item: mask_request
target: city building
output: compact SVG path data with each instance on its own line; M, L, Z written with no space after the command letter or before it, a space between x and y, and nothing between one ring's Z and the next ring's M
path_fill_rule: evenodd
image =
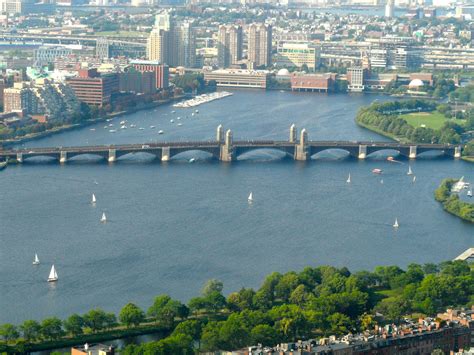
M243 42L242 27L239 25L228 25L230 26L220 25L218 32L218 41L217 45L218 49L218 66L221 68L227 68L236 63L242 59L242 46Z
M333 91L334 91L334 86L337 75L328 73L326 74L310 74L294 73L291 77L291 89L294 91L300 91L323 92L327 93Z
M272 26L263 24L251 24L248 28L248 59L251 64L252 68L259 67L269 67L272 62L271 53L272 55Z
M133 67L129 67L123 72L119 74L119 88L120 92L128 92L144 94L152 94L156 92L156 76L155 72L151 71L147 71L141 72Z
M5 13L9 15L16 15L14 14L25 15L39 13L50 14L54 13L55 9L55 4L45 2L41 3L34 0L0 0L0 12Z
M366 77L367 77L367 70L362 68L363 67L352 67L347 70L348 90L348 91L353 92L360 92L364 91L365 87L364 85Z
M76 346L71 348L71 355L114 355L115 351L113 346L98 344L92 344L90 345L86 343L84 346Z
M196 66L196 59L195 54L196 50L195 39L195 32L192 22L187 21L176 23L168 12L156 15L154 27L147 41L147 59L161 62L173 67L182 66L190 68Z
M161 63L169 63L168 57L169 51L169 32L161 29L154 28L151 32L148 38L147 43L147 58L152 61L157 61Z
M63 84L59 83L55 83L45 79L42 80L38 79L33 83L23 82L15 83L13 87L4 90L4 113L16 113L21 116L28 115L41 122L52 121L63 121L80 111L80 104L75 94L70 88Z
M90 105L103 106L111 103L112 94L119 91L119 82L118 75L115 73L104 75L100 75L96 69L78 69L78 77L68 78L66 79L66 83L71 87L80 101Z
M212 80L216 82L217 86L228 87L234 87L255 88L266 89L270 75L271 75L269 71L263 70L253 70L221 69L211 71L204 71L204 79L208 82Z
M294 67L301 68L305 66L310 70L315 70L318 65L318 56L319 52L317 48L307 43L283 43L278 46L277 50L276 65L286 67Z
M394 5L393 0L387 0L387 2L385 8L385 17L388 18L393 18L394 16Z
M58 58L64 57L69 55L73 52L71 48L69 48L62 46L42 46L34 51L34 56L35 66L40 67L45 66L53 62Z
M147 47L142 43L138 43L121 41L102 37L98 37L96 41L95 54L98 58L103 58L103 59L123 57L132 58L141 58L145 56L147 52Z
M142 73L149 72L153 72L155 76L155 81L156 89L167 89L169 86L169 68L167 64L162 64L158 61L133 60L129 63L138 71Z

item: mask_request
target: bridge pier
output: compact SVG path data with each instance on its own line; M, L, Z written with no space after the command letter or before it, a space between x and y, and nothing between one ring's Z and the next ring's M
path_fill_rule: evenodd
M295 147L295 152L294 159L298 161L304 161L308 160L309 156L308 143L308 135L306 129L302 128L300 135L300 141Z
M115 162L116 158L116 149L109 149L109 151L108 162L111 163Z
M292 143L296 143L297 141L297 129L294 123L290 127L290 131L289 142Z
M162 162L166 162L170 160L170 147L163 147L162 149L162 153L161 160Z
M216 140L218 143L222 143L224 140L224 130L222 125L221 124L217 127L216 136Z
M17 163L23 163L23 154L21 153L17 153L16 158Z
M59 160L61 164L63 164L67 162L67 152L65 151L61 151L60 154L60 158Z
M227 130L226 132L224 144L220 146L220 160L226 162L230 162L234 160L233 141L232 131L231 130Z
M367 156L367 145L359 145L358 159L364 160Z
M417 146L410 146L409 155L409 159L416 159L417 155Z
M456 146L454 152L454 158L457 159L461 158L462 148L461 146Z

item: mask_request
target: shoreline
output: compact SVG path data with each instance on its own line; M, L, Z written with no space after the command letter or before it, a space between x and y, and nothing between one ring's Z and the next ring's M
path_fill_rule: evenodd
M109 113L104 116L93 119L90 119L80 123L60 126L41 132L31 134L20 137L2 141L0 143L4 147L9 147L31 141L37 140L54 135L65 132L86 127L98 123L106 121L107 119L119 117L135 113L141 111L151 109L183 99L186 96L183 95L165 100L154 101L134 108L122 111Z

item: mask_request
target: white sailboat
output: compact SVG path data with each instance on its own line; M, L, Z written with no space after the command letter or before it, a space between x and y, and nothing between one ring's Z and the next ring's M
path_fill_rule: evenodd
M473 196L472 189L473 188L470 188L467 193L468 198L469 197L472 197Z
M50 282L54 282L58 280L58 276L56 270L54 266L54 264L53 264L47 281Z
M351 183L351 177L350 172L346 181L347 183Z
M394 228L398 228L399 226L398 219L396 218L394 223L393 226Z
M413 176L413 180L412 180L414 184L416 181L416 176Z
M253 194L251 191L248 197L248 202L251 203L253 202Z
M35 252L35 257L33 263L31 264L35 265L39 265L40 263L40 261L36 253Z
M96 203L96 198L95 194L92 194L92 196L91 203L94 204Z
M104 211L100 220L101 223L106 223L107 221L107 219L105 213Z
M411 170L411 166L410 165L407 173L407 175L412 175L413 173L412 168Z
M383 179L381 179L380 182L382 185L384 183Z

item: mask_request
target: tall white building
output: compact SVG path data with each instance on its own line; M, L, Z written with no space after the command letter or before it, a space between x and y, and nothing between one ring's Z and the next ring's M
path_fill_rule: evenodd
M387 2L385 8L385 17L388 18L393 18L394 16L394 4L393 0L387 0Z

